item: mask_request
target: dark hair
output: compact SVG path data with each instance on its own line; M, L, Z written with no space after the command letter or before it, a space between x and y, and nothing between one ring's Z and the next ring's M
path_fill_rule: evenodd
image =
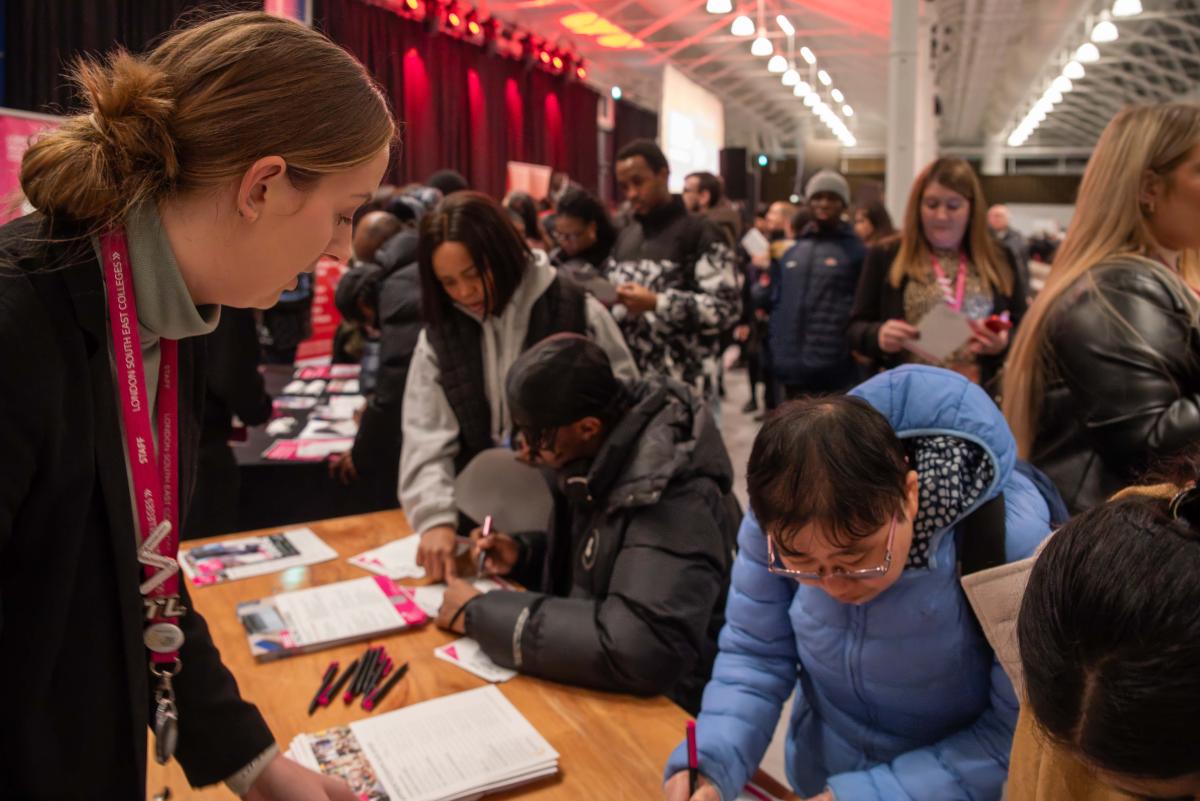
M693 178L697 178L699 183L699 190L702 192L707 191L710 195L710 207L715 206L723 199L723 185L721 179L712 173L706 172L695 172L686 176L687 179Z
M906 496L907 461L904 446L885 417L862 399L848 396L831 396L790 401L768 417L755 439L747 468L747 486L751 507L764 531L778 530L784 538L780 545L812 521L829 530L837 546L871 535L902 509Z
M875 199L856 208L856 213L861 211L873 227L873 232L866 244L875 244L881 240L895 236L896 232L893 222L883 200Z
M799 205L789 221L793 236L798 237L803 229L812 221L812 215L807 205Z
M1070 521L1049 540L1032 570L1016 625L1029 705L1038 724L1050 738L1105 772L1144 779L1171 779L1200 772L1200 753L1195 744L1195 725L1200 716L1200 530L1200 513L1194 489L1176 520L1168 500L1135 495L1091 509Z
M444 169L434 172L427 181L425 185L438 189L445 197L455 193L469 190L469 185L464 177L459 172L452 169Z
M627 407L628 394L613 372L610 360L602 348L586 337L571 333L561 333L549 336L522 353L512 365L506 379L506 394L514 423L535 452L550 440L552 434L560 427L588 417L597 417L608 429L618 421Z
M490 282L485 282L485 291L488 295L490 314L500 315L527 271L531 255L528 247L508 219L504 210L491 198L481 193L467 191L457 193L447 198L421 221L418 249L418 266L421 283L424 315L430 327L438 327L454 310L453 303L439 282L433 268L433 255L439 246L449 241L461 243L469 252L480 274L490 275Z
M765 218L770 208L770 204L764 202L760 202L756 205L755 212L755 218Z
M507 209L516 213L520 220L524 237L529 240L542 240L541 231L539 225L537 204L533 197L524 191L515 191L508 194L505 198L502 205Z
M595 223L597 240L603 248L610 248L616 240L617 232L605 207L596 197L581 189L570 189L561 198L557 207L557 214L574 217L586 223Z
M620 149L616 156L617 162L641 156L654 173L658 173L664 170L669 170L668 161L659 146L652 139L638 139L630 142Z

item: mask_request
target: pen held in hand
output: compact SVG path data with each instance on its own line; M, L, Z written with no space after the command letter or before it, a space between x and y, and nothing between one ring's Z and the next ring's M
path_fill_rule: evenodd
M485 575L485 570L486 552L482 547L481 542L491 536L492 524L493 520L491 515L486 515L482 530L480 542L480 551L477 558L477 566L476 574L481 577Z
M686 725L688 760L689 790L689 799L695 795L698 781L698 760L696 744L696 725L694 721L688 721Z

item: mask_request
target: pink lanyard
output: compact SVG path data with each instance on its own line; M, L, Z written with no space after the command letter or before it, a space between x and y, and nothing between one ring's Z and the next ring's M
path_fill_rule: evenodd
M965 294L965 287L968 265L965 253L960 252L958 270L954 295L951 294L949 280L945 274L936 255L931 253L932 264L937 280L944 293L946 301L950 308L956 311L961 311Z
M133 286L126 236L122 229L115 229L100 237L114 355L117 365L119 397L140 532L139 562L143 567L143 581L140 587L146 608L145 640L153 665L178 664L178 650L184 638L177 622L180 614L177 554L179 546L177 436L178 402L178 344L175 340L161 339L161 361L157 393L158 459L155 455Z

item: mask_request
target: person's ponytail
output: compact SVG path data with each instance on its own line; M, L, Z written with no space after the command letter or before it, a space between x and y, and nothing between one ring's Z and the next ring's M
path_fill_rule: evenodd
M170 125L175 107L167 76L161 70L120 49L102 62L78 59L71 73L86 106L86 113L67 119L61 127L43 134L30 145L23 158L20 178L22 190L32 206L50 217L64 217L96 231L122 218L132 207L170 191L179 173L179 161Z

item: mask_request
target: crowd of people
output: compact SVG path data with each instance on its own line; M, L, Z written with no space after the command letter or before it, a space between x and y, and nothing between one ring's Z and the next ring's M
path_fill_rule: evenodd
M178 719L178 760L194 785L224 781L244 798L349 800L347 787L282 758L264 719L239 691L181 585L176 616L141 605L139 559L182 527L220 528L211 494L231 468L226 440L232 414L252 424L270 411L245 345L259 335L250 308L272 309L322 254L351 262L335 293L343 319L335 357L362 363L368 396L353 449L330 465L335 481L391 474L428 577L449 582L437 625L473 637L496 664L550 680L616 692L666 695L697 717L700 785L692 792L683 743L663 768L668 801L731 801L758 767L788 699L787 781L807 801L1200 797L1200 758L1191 737L1200 700L1196 578L1200 573L1200 262L1200 105L1179 103L1125 109L1108 124L1084 172L1073 221L1039 293L1031 291L1034 254L964 160L939 157L916 177L898 231L878 200L856 205L846 177L824 170L808 178L802 204L774 203L757 219L759 247L716 175L695 173L672 195L667 158L653 141L635 140L615 156L620 225L601 201L560 175L546 201L515 192L498 202L446 169L415 185L380 188L397 132L388 104L357 61L310 28L248 12L177 30L146 57L121 54L77 67L89 111L35 140L22 161L21 186L36 211L0 229L0 340L5 365L0 440L9 459L0 504L0 678L17 687L0 745L11 761L0 777L3 797L135 797L143 788L147 724L162 737L164 716ZM500 446L542 469L554 500L552 518L535 531L485 531L458 508L455 480L478 454ZM719 415L725 351L736 342L751 372L751 404L769 409L747 461L748 510L740 509ZM965 321L962 346L940 358L921 348L923 325L950 312ZM469 559L526 587L481 593L462 577ZM147 654L144 619L180 626L175 648ZM991 626L999 595L1020 609L1007 628ZM282 360L291 346L280 330L257 345ZM1160 483L1127 489L1160 468ZM314 118L296 91L325 108Z

